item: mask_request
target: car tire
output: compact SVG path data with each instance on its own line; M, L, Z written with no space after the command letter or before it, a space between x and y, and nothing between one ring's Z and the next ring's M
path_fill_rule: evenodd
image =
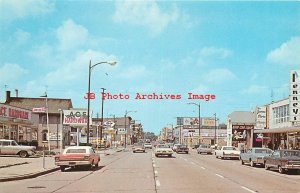
M23 158L24 158L28 157L28 153L25 151L21 151L20 153L19 151L19 156Z
M280 166L278 166L278 169L279 173L284 174L285 173L285 169L284 169Z
M250 166L253 167L257 165L251 160L250 161Z
M155 153L155 157L158 157L157 153L156 155Z
M98 168L99 167L99 163L98 161L95 165L95 168Z
M244 161L242 159L241 161L241 165L244 165Z
M64 172L66 167L64 166L60 166L61 173L62 172Z
M133 153L136 153L136 151L133 151Z

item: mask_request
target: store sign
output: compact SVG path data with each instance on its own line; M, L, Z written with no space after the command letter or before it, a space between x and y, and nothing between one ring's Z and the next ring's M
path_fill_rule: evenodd
M16 107L6 105L2 104L0 104L0 117L10 118L14 119L27 120L31 120L31 111L23 109Z
M266 106L262 106L264 107L257 107L256 110L256 129L264 129L266 126Z
M48 136L49 136L47 132L47 142L48 140L53 141L60 141L61 139L61 135L59 132L57 136L57 133L50 133L50 140Z
M63 124L65 124L73 126L86 126L87 124L88 119L87 118L87 114L88 114L86 109L73 109L69 110L63 110L64 117L63 122ZM92 117L90 112L90 122L92 125Z
M290 95L289 99L290 115L290 121L295 125L299 125L300 123L300 76L300 70L292 70L290 73Z

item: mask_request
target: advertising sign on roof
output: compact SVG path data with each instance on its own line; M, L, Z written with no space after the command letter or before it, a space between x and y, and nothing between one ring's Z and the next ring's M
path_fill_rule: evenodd
M16 107L11 106L2 104L0 104L0 117L10 118L24 120L31 120L31 111L23 109Z
M87 114L88 114L86 109L72 109L68 110L64 110L63 112L64 116L63 123L64 124L72 126L86 126L87 124ZM90 123L92 123L92 115L90 112Z

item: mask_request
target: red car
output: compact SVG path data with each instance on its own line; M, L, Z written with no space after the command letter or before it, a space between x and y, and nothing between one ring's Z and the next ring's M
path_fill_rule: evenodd
M99 166L100 158L99 154L96 153L92 147L88 146L73 146L65 149L63 153L55 156L55 165L60 166L61 172L65 171L65 168L69 167L73 168L77 167L81 167L83 166L87 168L87 169L91 169L92 166L98 167Z

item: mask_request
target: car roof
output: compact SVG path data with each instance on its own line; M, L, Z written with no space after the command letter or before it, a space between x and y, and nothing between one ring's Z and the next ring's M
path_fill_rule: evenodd
M89 149L93 147L88 146L71 146L66 148L67 149Z

